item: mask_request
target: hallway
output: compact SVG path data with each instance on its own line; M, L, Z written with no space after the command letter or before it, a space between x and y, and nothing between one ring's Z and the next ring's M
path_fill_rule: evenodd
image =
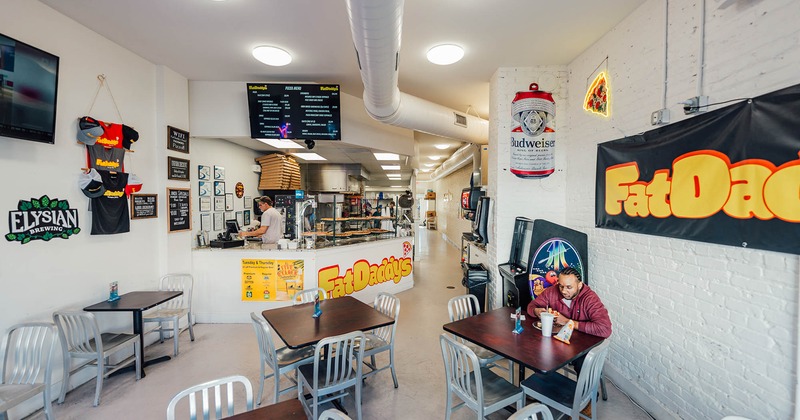
M444 370L439 342L443 324L448 322L446 304L450 298L464 293L459 262L459 250L445 242L438 231L419 229L416 248L415 287L399 294L401 307L396 339L399 389L394 389L390 372L384 371L366 381L363 390L363 413L365 419L444 419L445 399ZM242 374L248 377L258 392L258 349L251 324L199 324L195 326L196 342L190 342L188 332L180 336L180 355L171 361L147 367L147 377L138 382L128 373L105 380L100 407L92 407L95 381L90 381L67 394L64 405L53 404L57 419L93 420L164 419L169 400L181 390L197 383L232 374ZM608 382L609 401L599 401L598 419L650 419L648 415L637 407L612 384ZM155 344L147 348L148 357L171 354L173 344L169 340L162 344ZM474 413L465 408L455 412L452 419L474 419ZM352 395L344 398L344 408L355 413ZM487 417L491 419L507 418L509 413L502 411ZM269 380L265 386L264 396L270 395L272 388ZM28 418L44 419L43 413L39 412ZM378 356L380 364L388 359L388 355ZM280 399L296 398L292 393Z

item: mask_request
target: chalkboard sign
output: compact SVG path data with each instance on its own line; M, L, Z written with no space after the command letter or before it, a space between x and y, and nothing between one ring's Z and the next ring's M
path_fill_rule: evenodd
M190 181L189 169L190 171L190 162L189 160L171 157L168 157L168 178L174 180L183 180Z
M190 189L185 189L167 188L168 206L168 232L171 233L189 230L191 229L191 210Z
M157 205L157 194L131 194L131 219L158 218Z
M172 127L168 125L168 138L167 149L173 150L189 154L189 132Z

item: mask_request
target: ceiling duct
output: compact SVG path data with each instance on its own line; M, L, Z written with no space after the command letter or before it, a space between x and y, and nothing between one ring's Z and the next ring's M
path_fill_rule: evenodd
M432 172L430 180L435 181L451 174L472 161L473 167L473 177L478 174L477 179L480 180L480 147L473 144L466 144L455 152L451 157L446 160Z
M398 73L404 0L388 0L384 1L364 0L347 0L347 6L353 40L364 88L363 99L368 114L376 120L388 124L441 136L464 140L471 143L488 144L488 121L400 92L398 86Z

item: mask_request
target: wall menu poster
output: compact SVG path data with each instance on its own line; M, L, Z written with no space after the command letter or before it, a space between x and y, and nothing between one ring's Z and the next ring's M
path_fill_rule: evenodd
M184 153L189 153L189 132L174 127L168 126L168 138L167 149L173 150Z
M191 208L190 189L167 188L168 210L168 233L172 233L191 230Z
M183 180L190 181L189 167L190 169L190 162L189 160L177 158L169 156L168 159L168 178L172 180Z
M295 291L303 290L304 268L304 260L278 260L256 259L241 259L242 268L241 272L242 284L242 301L288 301Z
M131 219L158 218L157 201L157 194L131 194Z

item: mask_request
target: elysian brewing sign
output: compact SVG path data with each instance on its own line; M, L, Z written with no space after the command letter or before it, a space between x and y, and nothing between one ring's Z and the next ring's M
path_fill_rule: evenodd
M68 239L71 235L78 234L81 230L78 226L78 211L70 208L67 200L50 199L46 194L38 199L33 198L29 201L19 200L18 209L9 211L9 233L4 236L9 241L16 241L24 244L37 239L47 241L54 238Z

